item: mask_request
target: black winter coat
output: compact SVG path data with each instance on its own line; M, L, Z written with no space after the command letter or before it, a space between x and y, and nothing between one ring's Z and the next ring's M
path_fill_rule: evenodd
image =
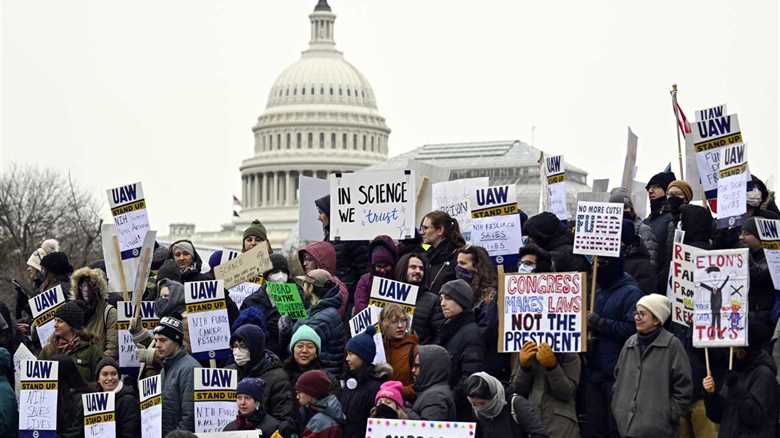
M629 274L636 280L643 295L654 293L661 293L665 294L666 288L661 290L657 289L657 271L656 266L652 260L649 252L642 241L638 240L636 244L629 245L625 246L624 253L625 266L624 267L625 272ZM667 272L668 270L668 262L667 264Z
M495 437L508 438L547 438L548 436L544 428L540 415L533 407L530 401L521 396L516 396L510 395L507 404L498 416L492 419L489 419L477 416L477 438L491 438ZM512 413L513 409L515 414L513 419Z
M444 323L444 317L441 310L440 300L438 295L421 288L421 292L418 293L413 321L413 329L419 340L420 345L428 344L435 342L436 337Z
M577 254L573 254L573 237L567 232L556 237L545 243L543 248L549 252L554 264L554 270L557 272L586 272L590 271L590 265L584 256Z
M440 242L438 246L430 248L426 255L428 259L424 269L424 278L423 283L426 289L438 295L441 287L444 283L456 279L455 268L457 264L457 247L455 243L448 238Z
M482 331L475 321L474 312L468 310L446 321L441 330L439 345L443 346L449 353L451 360L450 385L453 389L459 421L470 421L474 418L471 406L467 400L465 392L465 381L471 374L484 370L485 346Z
M384 364L378 366L370 365L365 366L354 375L345 374L341 383L341 389L336 393L346 419L342 433L342 438L361 438L365 437L366 422L370 415L370 411L375 403L375 396L381 385L390 376L391 370L388 365ZM356 383L354 388L349 388Z
M123 382L123 386L121 390L115 394L116 432L116 438L136 438L141 436L141 420L140 416L138 390L134 387L127 383Z
M273 306L267 293L265 285L245 298L241 306L240 310L244 310L251 307L255 307L261 310L267 318L266 323L267 336L266 337L266 348L270 350L280 357L286 357L288 352L288 346L281 341L278 323L281 316L275 306Z
M330 242L334 246L336 253L336 269L335 276L339 278L347 287L349 292L349 300L351 304L357 283L362 275L368 271L369 262L368 241L345 241L343 240L331 241L329 227L324 227L325 238L322 240Z
M223 432L247 430L256 430L260 431L258 438L269 438L274 432L278 431L282 432L280 423L277 419L261 410L257 410L246 416L238 415L237 419L229 423L223 428Z

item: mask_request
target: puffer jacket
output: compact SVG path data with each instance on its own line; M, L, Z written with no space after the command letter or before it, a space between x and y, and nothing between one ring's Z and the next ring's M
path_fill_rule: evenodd
M456 279L455 268L457 264L457 246L451 239L445 239L439 243L437 247L431 247L426 254L428 260L424 269L424 278L423 283L426 289L438 295L441 287L444 283Z
M429 344L434 343L445 321L441 308L439 296L421 288L418 292L413 321L412 323L414 332L418 337L421 344Z
M372 272L367 272L361 276L356 286L354 297L353 315L355 315L367 307L370 295L374 276ZM369 247L369 270L371 269L370 260L374 250L381 247L387 249L392 254L393 260L391 268L394 268L398 257L397 252L397 248L393 240L388 236L384 235L380 235L370 242Z
M97 286L99 290L96 303L91 315L84 324L83 331L91 335L94 343L103 351L104 355L116 359L118 358L118 337L116 328L117 316L117 309L106 302L108 295L108 286L103 272L98 269L92 269L88 267L84 267L75 271L71 277L70 300L80 300L78 285L83 279L87 279Z
M316 331L321 339L322 351L318 354L324 369L334 375L339 375L345 356L345 326L338 313L341 303L339 286L334 283L329 282L318 303L308 309L310 314L307 319L297 321L293 327L292 334L302 325L307 325Z
M412 375L411 366L413 362L415 348L419 343L417 336L413 334L404 337L399 340L392 340L384 339L385 354L387 361L392 368L392 375L391 380L400 381L403 385L402 396L407 400L413 400L415 393L412 384Z
M420 369L419 376L413 384L417 397L412 407L412 410L420 420L435 421L450 421L456 417L456 412L454 396L449 384L451 367L449 353L443 347L436 345L423 345L418 348L418 353L420 357Z
M122 387L115 395L116 433L116 438L136 438L141 436L141 421L139 407L139 402L138 389L127 383L123 382Z
M249 308L255 307L266 316L265 327L263 327L266 331L266 348L272 351L278 356L285 356L287 348L283 340L279 330L279 321L281 317L276 306L273 305L267 292L266 285L262 285L259 289L248 296L243 302L241 308L242 312Z
M668 224L673 220L673 218L666 203L664 207L651 213L648 217L643 220L643 223L647 224L652 230L655 237L655 241L661 246L666 242L666 236L668 228Z
M335 395L332 394L314 402L313 406L303 408L304 417L308 419L301 438L342 438L342 425L345 421L345 417L339 401Z
M475 317L472 310L468 310L446 321L442 328L439 345L445 347L451 358L450 384L454 392L459 421L471 421L473 414L471 407L466 398L465 387L465 381L472 374L484 370L485 346L482 332L475 322Z
M369 364L353 373L348 373L344 375L341 389L336 393L346 418L342 436L346 438L361 438L365 436L366 422L370 415L370 410L374 406L375 396L382 383L390 378L392 370L387 364L381 364L375 365Z
M633 220L635 232L639 237L649 254L651 259L655 266L658 266L658 243L655 239L655 235L651 227L635 215Z
M331 274L332 279L339 287L342 303L339 309L339 314L343 320L346 314L347 305L350 297L348 287L336 274L336 252L335 248L331 242L323 241L316 241L305 246L298 251L298 257L302 267L303 263L304 254L307 253L316 261L319 268L324 269Z
M204 281L213 279L210 275L201 272L203 263L201 258L197 251L194 244L189 240L185 239L181 239L169 245L169 253L168 258L175 261L173 248L177 243L186 242L193 246L194 253L193 256L193 262L184 272L180 271L180 279L181 283L199 281Z
M0 436L16 436L18 432L18 408L14 390L8 377L13 375L13 365L9 351L4 348L0 347Z
M201 367L199 363L184 350L180 348L180 351L172 357L163 359L161 375L162 385L162 436L167 435L170 431L178 429L194 432L194 407L193 400L194 378L194 368Z

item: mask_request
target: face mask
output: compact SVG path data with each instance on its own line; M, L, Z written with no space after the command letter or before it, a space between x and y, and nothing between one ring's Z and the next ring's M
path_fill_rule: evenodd
M473 277L473 272L460 266L455 266L455 268L456 278L461 279L469 283L472 281Z
M381 268L383 269L374 268L372 273L376 276L386 278L391 278L391 273L392 275L391 269L387 269Z
M535 264L529 264L519 263L518 266L518 272L521 273L531 273L535 270L536 266Z
M235 362L238 366L243 366L250 361L250 354L249 350L245 348L241 348L237 347L232 349L233 354Z
M280 283L286 283L288 279L288 275L286 273L282 272L278 272L269 275L267 279L271 282Z
M667 197L667 202L669 205L672 212L679 212L680 208L683 204L684 203L684 199L679 197L673 196L668 198Z
M759 207L761 203L762 198L761 191L754 187L752 191L747 192L747 205L754 207Z
M650 200L651 210L651 211L655 213L659 212L663 207L666 202L665 198L661 197L653 200Z
M394 419L398 419L398 413L391 407L384 404L378 404L376 407L376 418Z

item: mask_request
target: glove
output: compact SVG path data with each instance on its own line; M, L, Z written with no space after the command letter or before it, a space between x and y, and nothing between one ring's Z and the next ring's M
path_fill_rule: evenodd
M531 366L531 362L536 358L537 346L534 342L528 341L523 345L523 347L520 352L520 366L525 369L527 369Z
M129 331L131 335L136 336L143 330L143 327L140 315L133 318L131 318L129 326Z
M554 369L557 365L557 359L555 354L547 343L543 343L538 347L536 355L536 359L545 369L550 370Z
M593 312L589 314L588 319L588 327L591 331L595 332L599 331L603 323L603 318L602 318L596 313Z
M291 335L292 328L293 324L292 319L287 315L282 315L279 319L277 325L278 330L280 338L285 338Z

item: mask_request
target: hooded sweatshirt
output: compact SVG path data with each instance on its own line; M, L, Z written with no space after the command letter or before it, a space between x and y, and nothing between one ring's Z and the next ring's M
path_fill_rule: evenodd
M169 253L168 258L175 261L174 252L174 248L178 243L183 242L189 243L193 248L193 263L182 271L180 268L180 278L182 283L188 282L209 280L209 275L201 273L202 265L202 260L194 245L190 240L183 239L172 243L169 248Z
M13 365L11 359L11 354L4 348L0 347L0 436L16 436L18 429L18 416L17 403L14 390L8 376L13 376Z
M411 409L423 420L434 421L446 421L454 419L456 415L454 396L449 385L450 367L450 357L446 349L437 345L421 345L418 350L420 358L420 373L413 386L416 392L417 397Z
M82 330L92 336L92 342L97 345L104 355L114 358L118 358L117 333L115 329L117 318L117 310L106 301L108 294L108 286L103 272L97 269L85 267L75 271L71 277L70 300L84 300L79 289L79 283L83 280L89 281L98 289L93 301L86 306L90 309L85 312L84 326Z
M355 290L353 316L367 307L372 286L374 276L373 272L369 272L362 275L359 280ZM383 248L389 251L392 256L391 271L388 275L388 278L392 278L392 270L395 266L398 257L396 245L389 236L382 235L376 237L369 245L369 260L374 251L379 248Z
M329 241L317 241L305 246L298 251L298 256L302 267L303 265L304 254L307 253L315 260L319 268L328 271L331 275L333 281L338 285L342 302L339 311L340 318L344 319L346 314L346 309L348 304L349 292L347 285L340 279L336 276L337 256L335 248Z
M340 438L342 435L342 425L345 421L345 417L343 413L342 408L336 396L332 394L314 402L313 406L302 408L307 416L311 416L304 429L302 436L304 438Z

